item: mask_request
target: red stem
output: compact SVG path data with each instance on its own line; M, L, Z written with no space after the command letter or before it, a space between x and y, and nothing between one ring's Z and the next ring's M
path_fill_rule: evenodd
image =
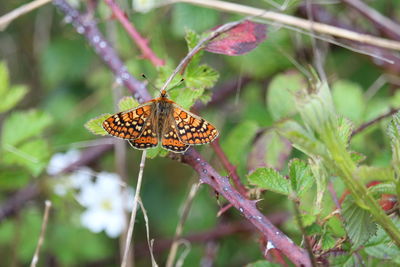
M114 0L105 0L105 3L110 7L113 12L115 16L125 29L137 45L141 51L143 58L146 58L150 60L154 66L158 67L163 65L164 67L165 61L157 57L153 51L148 47L148 41L140 35L140 34L136 29L130 22L125 14Z
M247 190L241 181L239 176L236 171L237 167L230 163L229 159L227 157L221 147L219 143L219 138L217 138L211 145L213 148L216 154L220 160L224 167L228 172L228 176L230 176L237 190L245 197L247 197Z

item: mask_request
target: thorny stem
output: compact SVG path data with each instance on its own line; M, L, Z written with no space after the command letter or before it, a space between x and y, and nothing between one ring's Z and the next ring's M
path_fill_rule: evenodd
M150 60L154 66L159 67L164 65L165 61L157 57L151 49L149 48L147 40L143 38L140 34L136 29L133 24L131 24L125 14L114 0L105 0L105 2L111 9L116 17L131 37L135 42L141 51L144 57Z
M39 256L40 250L42 246L44 239L45 234L48 222L49 214L52 203L48 200L46 200L45 203L45 209L44 213L43 218L40 235L38 241L37 246L35 250L34 256L33 256L30 267L35 267L37 264L39 260Z
M130 221L129 223L127 235L125 245L121 267L126 267L126 266L128 259L130 246L133 232L134 228L136 215L141 186L142 182L144 166L145 166L146 154L146 150L143 150L140 164L139 168L139 172L137 182L136 189L134 195L134 199L133 204Z
M400 109L400 108L396 108L398 109L393 109L386 113L379 116L374 119L363 124L352 132L351 137L359 133L368 127L384 119L393 115L399 111Z
M198 172L202 181L210 185L230 202L255 226L279 249L295 264L299 266L311 266L310 260L306 251L299 247L271 223L256 207L255 202L245 198L231 186L228 179L219 175L210 164L201 158L200 154L192 148L186 152L182 158L183 161L188 164ZM96 52L119 78L123 73L127 79L123 79L123 83L134 92L134 97L141 100L149 100L150 96L143 84L138 82L129 74L114 50L106 43L106 47L103 48L100 43L105 42L103 35L100 33L92 19L88 18L84 20L77 10L73 8L64 0L54 0L54 4L68 17L78 32L83 33L90 43L95 49ZM217 31L227 30L237 25L238 22L235 22L219 27ZM96 37L96 42L93 41L93 32ZM182 66L186 64L182 61L179 65ZM188 54L194 55L193 50ZM187 60L192 56L184 58ZM216 36L215 34L210 40ZM104 57L107 56L107 61ZM172 75L169 80L172 80Z
M189 214L194 198L199 188L200 184L201 183L196 183L192 185L188 195L185 201L181 215L178 224L176 228L175 234L172 245L171 246L169 254L168 254L166 266L168 267L172 267L175 259L179 244L178 239L180 239L183 230L183 226L185 223Z

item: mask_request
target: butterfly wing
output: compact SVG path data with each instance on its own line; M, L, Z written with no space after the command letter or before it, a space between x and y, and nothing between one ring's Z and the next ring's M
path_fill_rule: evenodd
M168 117L164 123L163 128L161 135L161 139L162 147L173 152L178 153L182 153L186 151L188 148L190 146L182 142L177 133L175 123L172 117Z
M177 133L181 141L185 144L191 145L204 144L212 142L219 134L218 130L211 124L202 118L181 108L178 105L174 104L173 109L173 117L175 124Z
M150 117L154 108L154 104L151 102L149 102L130 110L117 113L108 118L104 121L102 125L105 130L111 135L124 139L135 139L139 138L144 131L146 123Z
M140 137L137 138L133 140L129 140L130 145L138 149L145 149L155 147L158 145L157 127L157 123L154 119L155 114L152 114L145 124L145 125L141 134Z

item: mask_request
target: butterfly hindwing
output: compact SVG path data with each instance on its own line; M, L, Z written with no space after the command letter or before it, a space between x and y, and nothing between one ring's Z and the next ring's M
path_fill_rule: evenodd
M176 128L172 119L173 118L169 118L164 124L163 129L161 135L161 139L162 147L166 149L176 153L180 153L184 152L188 149L189 145L186 144L181 141L176 131Z
M202 118L197 116L194 114L186 111L177 105L174 105L173 110L173 116L175 123L176 127L176 131L179 136L181 141L185 144L193 145L200 144L204 144L212 142L219 134L218 130L212 125L208 122Z
M136 139L141 135L145 128L145 124L152 112L153 107L153 103L149 102L138 107L130 110L117 113L111 116L103 122L103 127L109 134L119 138L128 139Z

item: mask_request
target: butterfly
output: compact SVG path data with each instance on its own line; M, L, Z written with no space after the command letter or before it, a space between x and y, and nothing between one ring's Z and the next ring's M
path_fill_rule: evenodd
M168 98L166 90L162 90L160 97L151 100L135 108L112 115L103 122L102 126L110 135L128 140L133 147L139 149L146 149L156 147L160 143L163 148L176 153L182 153L186 151L190 145L198 145L212 142L219 134L218 130L211 124L202 118L184 109Z

